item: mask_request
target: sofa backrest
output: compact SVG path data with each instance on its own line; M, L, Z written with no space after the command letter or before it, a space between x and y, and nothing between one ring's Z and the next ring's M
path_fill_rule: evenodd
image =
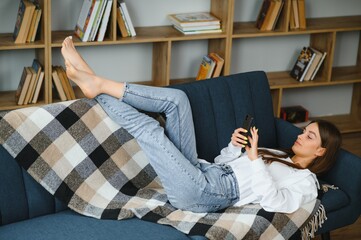
M241 127L245 117L248 113L255 118L255 125L259 130L259 146L270 147L274 148L278 146L277 140L273 107L269 84L266 74L262 71L242 73L189 83L170 86L182 90L187 94L191 104L196 134L197 151L200 158L212 161L219 154L221 149L227 146L230 141L231 135L236 128Z

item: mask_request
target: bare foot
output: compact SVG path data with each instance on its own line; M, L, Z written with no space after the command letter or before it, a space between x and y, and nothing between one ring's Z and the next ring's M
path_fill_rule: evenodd
M74 68L78 69L78 70L86 72L90 74L95 74L93 71L80 55L76 49L72 40L72 36L70 36L65 38L62 44L62 47L61 52L64 58L65 59L70 62L70 64L74 66Z
M71 62L66 59L65 58L66 73L68 77L78 85L84 94L86 98L93 98L100 94L101 84L101 82L98 77L85 71L80 70L75 68L76 67L71 64Z

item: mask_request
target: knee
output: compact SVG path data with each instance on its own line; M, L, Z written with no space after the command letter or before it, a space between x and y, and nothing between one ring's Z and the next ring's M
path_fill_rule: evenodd
M172 96L175 102L175 103L179 104L178 103L190 102L189 101L188 97L184 91L177 89L173 89L172 92Z

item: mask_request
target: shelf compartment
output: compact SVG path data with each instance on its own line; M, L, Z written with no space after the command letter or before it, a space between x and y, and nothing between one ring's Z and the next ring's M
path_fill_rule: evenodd
M361 132L361 120L353 115L351 114L348 114L344 115L325 116L310 118L310 120L315 119L323 119L331 122L335 124L341 132L342 133L352 133Z
M352 31L361 30L361 16L349 16L345 17L335 17L319 18L307 19L307 28L302 30L287 30L277 29L274 31L261 31L256 27L256 23L254 21L250 22L235 22L233 25L233 38L257 37L290 35L320 33L333 32Z

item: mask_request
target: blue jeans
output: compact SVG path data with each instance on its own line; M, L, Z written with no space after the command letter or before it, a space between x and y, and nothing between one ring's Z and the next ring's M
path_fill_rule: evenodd
M174 207L195 212L213 212L233 205L239 197L237 180L231 168L227 165L222 165L199 162L197 158L194 128L190 103L185 93L177 89L153 87L126 83L123 98L119 99L103 94L96 97L96 99L110 117L134 136L140 146L149 159L150 163L159 177L162 183L170 202ZM166 117L166 123L165 128L161 127L159 122L145 114L137 110L164 113Z

